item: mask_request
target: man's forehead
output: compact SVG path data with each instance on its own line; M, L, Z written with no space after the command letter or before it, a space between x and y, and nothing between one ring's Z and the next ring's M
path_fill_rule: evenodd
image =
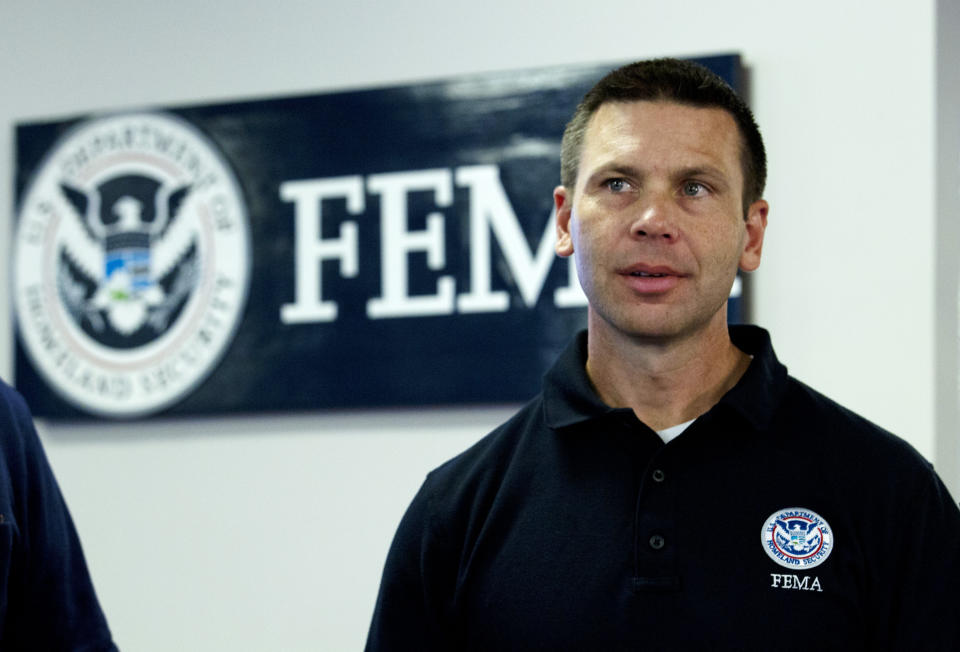
M703 107L662 100L640 100L627 102L618 101L605 103L598 108L588 124L581 156L602 152L612 155L619 151L628 154L639 148L653 148L670 155L676 150L701 153L706 156L723 159L738 164L742 150L742 138L734 118L724 109L717 107Z
M577 176L573 187L580 187L594 182L601 176L615 173L627 176L665 175L676 177L709 175L717 182L742 193L744 181L743 159L745 144L736 121L728 111L719 107L703 107L663 100L610 101L598 107L588 124L580 152Z
M675 123L699 123L713 127L720 126L726 127L731 133L739 137L739 129L733 116L728 110L717 106L703 106L662 99L650 100L611 100L600 105L590 118L587 127L587 133L597 130L598 125L619 130L628 130L635 127L651 127L661 130L669 127Z

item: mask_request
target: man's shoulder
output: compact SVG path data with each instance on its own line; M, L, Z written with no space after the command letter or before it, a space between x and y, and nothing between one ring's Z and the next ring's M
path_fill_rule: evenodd
M9 457L11 447L18 449L25 445L29 440L36 438L31 411L22 395L15 389L0 378L0 445Z
M0 379L0 419L19 419L23 417L29 418L30 413L25 401L18 391L11 386L2 379Z
M458 498L492 489L501 481L510 468L529 462L537 447L544 444L545 435L552 431L545 425L542 393L527 403L506 421L484 436L470 447L431 471L427 476L423 489L432 500L441 497L447 502L457 502Z
M912 467L915 471L926 472L933 467L909 442L803 382L791 376L788 381L775 429L789 432L794 443L808 441L813 449L823 451L827 456L848 461L856 458L865 464L892 465L896 467Z
M523 440L540 435L547 429L543 417L543 395L537 395L505 421L484 436L470 447L433 470L429 475L437 481L442 481L468 475L482 474L498 466L509 463Z

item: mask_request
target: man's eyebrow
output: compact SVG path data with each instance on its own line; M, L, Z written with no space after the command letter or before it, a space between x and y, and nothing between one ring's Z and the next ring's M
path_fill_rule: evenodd
M682 168L676 172L676 176L680 178L702 176L706 176L724 182L728 182L728 175L719 168L712 166L690 166L692 167Z
M628 177L638 178L645 175L640 169L630 165L616 162L611 162L600 166L590 173L589 178L594 178L598 176L613 175L618 175Z
M680 168L671 174L671 178L678 182L686 179L698 177L703 178L719 188L727 188L731 182L728 175L722 168L711 165L692 165ZM604 180L612 176L620 176L642 181L648 174L641 169L626 162L610 161L597 167L586 177L589 183L595 183L600 180Z

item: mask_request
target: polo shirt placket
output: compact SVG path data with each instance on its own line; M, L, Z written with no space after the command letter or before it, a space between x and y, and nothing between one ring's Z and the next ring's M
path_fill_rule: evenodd
M628 417L633 420L634 436L650 439L657 436L658 442L654 453L638 465L642 472L636 504L635 517L635 575L633 579L634 590L638 592L676 591L681 587L677 566L677 543L675 483L667 481L666 469L669 464L668 446L659 441L659 436L632 415Z

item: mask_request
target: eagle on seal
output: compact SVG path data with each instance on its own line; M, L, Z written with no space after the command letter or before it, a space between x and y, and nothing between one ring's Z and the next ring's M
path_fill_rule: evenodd
M179 310L199 281L196 221L180 219L191 189L189 185L169 186L142 174L125 174L113 177L87 191L61 182L60 189L70 209L61 226L61 248L58 258L57 285L63 304L80 326L103 335L108 328L125 339L145 328L152 332L148 339L164 331L174 313Z

